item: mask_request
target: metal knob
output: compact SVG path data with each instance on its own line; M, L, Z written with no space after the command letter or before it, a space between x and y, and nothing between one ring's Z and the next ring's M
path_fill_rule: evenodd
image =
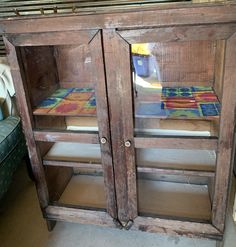
M131 145L131 141L127 140L126 142L125 140L125 147L130 147Z
M100 141L102 143L100 144L105 144L107 141L108 140L104 137L102 137Z

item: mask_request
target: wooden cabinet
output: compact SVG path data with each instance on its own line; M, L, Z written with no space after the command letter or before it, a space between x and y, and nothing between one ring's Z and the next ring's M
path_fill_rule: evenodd
M226 4L188 4L142 5L138 7L105 10L94 13L81 13L63 16L24 18L1 21L0 26L3 32L15 86L33 170L36 178L36 185L41 209L50 229L57 220L88 223L128 229L157 232L194 237L203 237L221 240L223 236L231 170L231 155L233 148L233 136L235 124L236 74L234 67L236 60L236 3Z

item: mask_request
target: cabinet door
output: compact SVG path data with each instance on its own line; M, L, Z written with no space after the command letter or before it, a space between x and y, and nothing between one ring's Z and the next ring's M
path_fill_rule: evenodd
M235 101L235 90L231 90L236 76L231 64L235 63L236 56L235 49L235 25L224 24L220 25L194 26L186 26L117 31L113 30L104 32L106 70L111 119L111 127L118 213L119 218L125 226L129 227L134 223L133 227L151 231L160 231L165 227L166 231L184 227L179 231L202 232L201 223L193 230L193 222L203 223L208 227L207 232L213 231L216 236L219 230L223 231L226 206L228 183L233 136Z
M19 108L22 117L24 129L38 189L38 195L43 209L51 205L49 218L54 216L57 206L103 211L107 211L111 217L116 218L116 208L109 122L107 102L101 34L99 30L25 34L19 35L10 35L4 38L9 52L8 56L10 60ZM62 213L61 217L66 219L66 213Z

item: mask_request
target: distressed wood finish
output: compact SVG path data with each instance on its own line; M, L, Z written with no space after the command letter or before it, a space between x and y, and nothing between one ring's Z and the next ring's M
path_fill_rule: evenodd
M57 45L71 45L73 44L80 45L88 43L93 38L97 31L98 30L91 30L87 31L74 31L72 32L68 31L64 32L42 33L34 33L20 34L14 35L14 34L6 36L9 41L15 46L37 46L44 45L42 46ZM69 39L67 38L70 37Z
M48 206L49 198L49 194L46 180L43 168L41 159L38 148L33 137L33 133L32 129L33 125L32 119L32 115L30 115L29 110L27 104L27 98L25 90L25 85L23 81L23 76L21 72L20 65L18 62L18 56L16 48L4 37L4 41L7 51L8 60L10 64L13 80L16 92L17 102L19 111L22 119L22 123L27 144L29 155L31 162L33 172L35 177L37 181L36 186L41 209L44 210Z
M210 150L216 150L217 148L217 144L218 142L216 138L212 139L207 138L193 137L185 138L187 137L164 137L154 138L140 137L136 137L134 138L135 148L160 148L167 149L165 148L172 149L189 149Z
M98 134L92 133L87 133L71 132L67 131L63 132L55 131L39 131L35 130L34 132L33 130L33 135L36 141L51 142L79 142L86 143L97 144L99 143Z
M236 28L236 24L232 23L232 24L204 25L194 26L166 27L154 29L152 28L148 29L126 30L117 32L131 44L136 43L159 42L180 42L198 40L196 41L203 40L211 41L218 40L227 39L235 32Z
M127 222L134 219L137 215L137 205L136 182L135 168L134 151L133 128L132 105L131 73L129 45L113 30L106 30L103 32L104 48L105 62L107 70L106 70L108 93L109 108L111 127L112 139L114 168L115 172L115 179L116 193L118 212L118 218L123 222ZM131 147L125 147L125 141L131 141Z
M222 97L223 85L224 67L225 50L226 42L225 40L218 40L216 41L216 45L215 64L215 74L214 89L217 94L219 100L221 103Z
M105 212L101 212L97 211L80 209L76 208L76 209L72 208L55 206L48 206L45 211L45 218L50 220L65 221L76 223L89 224L107 226L112 227L116 227L116 226L113 220L110 216L110 215Z
M110 127L108 112L108 103L106 86L105 81L105 72L102 46L101 33L99 32L90 43L89 46L91 53L93 69L92 68L93 74L93 78L95 85L96 100L97 110L97 118L99 130L99 135L100 139L105 138L107 143L101 144L102 162L104 173L104 179L107 201L107 211L113 218L117 218L117 212L115 194L114 169L113 165L111 144Z
M199 6L189 4L167 5L157 5L145 8L141 7L135 8L131 12L129 8L124 8L116 12L112 13L112 9L108 9L110 13L103 12L91 15L91 12L87 13L83 13L69 16L60 16L50 17L50 21L44 17L35 17L33 20L28 17L16 19L2 20L0 26L0 32L7 33L22 33L45 32L91 29L112 28L135 28L154 27L198 24L227 23L235 21L236 5L234 2L230 2L226 5L216 4L207 7L206 4L198 5Z
M213 200L212 213L212 222L216 228L223 232L224 230L228 196L231 170L231 164L234 135L235 122L236 98L236 92L235 88L236 76L235 70L236 58L236 33L231 38L227 40L226 45L225 57L224 76L224 84L222 98L221 116L220 123L220 128L218 150L216 172L215 188Z
M138 172L154 174L157 173L155 174L173 175L186 176L203 177L213 177L215 176L215 172L211 171L192 170L171 169L163 168L152 167L142 166L138 166L137 169Z
M133 226L132 225L131 230L138 230L145 231L153 233L162 233L171 235L176 236L183 236L203 238L217 239L221 240L222 238L222 233L220 232L214 227L210 224L198 223L190 222L186 221L168 220L156 218L146 217L140 217L140 216L135 219Z

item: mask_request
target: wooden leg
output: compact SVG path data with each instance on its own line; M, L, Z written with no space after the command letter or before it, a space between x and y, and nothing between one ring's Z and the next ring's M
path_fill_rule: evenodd
M56 221L48 220L46 220L48 231L51 232L54 228L56 224Z

